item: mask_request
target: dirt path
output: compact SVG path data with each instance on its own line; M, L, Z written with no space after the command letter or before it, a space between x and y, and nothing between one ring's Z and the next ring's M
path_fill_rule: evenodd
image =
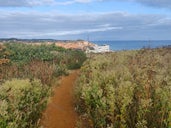
M42 120L41 120L43 128L74 128L75 124L76 124L77 116L76 112L74 111L74 107L73 90L73 86L76 79L78 75L78 71L74 71L68 76L62 77L60 85L55 89L53 97L52 96L51 101L48 105L47 108L44 113L43 116Z

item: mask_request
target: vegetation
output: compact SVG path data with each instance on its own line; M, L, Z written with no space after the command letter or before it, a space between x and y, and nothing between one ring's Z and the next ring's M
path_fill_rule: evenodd
M0 46L0 128L33 128L38 127L38 119L40 118L42 110L46 107L47 99L51 92L51 87L53 79L57 78L59 76L63 75L67 75L68 70L72 69L79 68L86 59L86 55L82 51L70 50L55 46L55 44L48 45L44 45L17 43L6 43Z
M21 43L17 44L13 43L6 44L3 46L3 50L0 51L0 54L4 54L3 55L1 55L6 57L6 59L2 58L3 60L7 60L1 64L0 67L0 81L12 78L29 78L31 79L36 78L40 79L43 84L47 84L49 85L54 76L59 76L63 74L67 74L67 69L72 69L79 68L86 59L86 55L81 51L71 50L67 50L63 48L55 46L55 44L47 45L34 45ZM5 54L8 53L8 56ZM2 60L0 60L1 62L2 63Z
M47 97L49 96L50 92L50 90L48 86L44 85L43 86L39 80L35 80L31 81L28 79L23 80L15 79L14 79L10 81L7 81L0 86L0 127L3 128L32 128L38 126L37 121L40 117L42 111L45 106L47 101Z
M7 57L9 54L6 50L4 46L2 45L0 45L0 65L4 64L9 62L9 58L8 60Z
M81 74L79 79L77 83L76 92L76 107L80 115L81 119L88 123L87 127L92 128L171 128L171 48L159 48L157 49L144 49L137 51L125 51L95 55L92 55L84 64L81 69Z

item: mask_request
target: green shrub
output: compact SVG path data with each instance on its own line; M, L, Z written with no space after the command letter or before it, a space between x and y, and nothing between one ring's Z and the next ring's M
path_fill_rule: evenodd
M103 54L99 55L95 55L88 59L84 64L81 69L81 74L78 80L76 90L76 107L78 111L82 115L86 115L87 118L91 120L94 128L109 128L107 127L116 128L167 128L171 127L171 101L170 103L171 95L171 49L167 48L160 48L158 49L144 49L137 51L124 51L112 53Z
M86 59L86 55L83 51L73 50L69 50L55 46L54 44L48 45L36 45L20 43L11 44L9 43L5 44L5 52L9 52L8 58L10 59L5 59L1 60L1 56L0 58L0 82L13 78L35 78L40 79L43 84L47 84L50 85L53 78L58 76L60 75L64 75L68 74L68 69L75 69L80 68L83 63ZM0 45L0 55L1 55L1 51L4 55L4 47L2 47L2 49Z
M4 45L0 45L0 128L28 128L37 127L37 121L40 117L43 109L46 104L46 100L50 93L50 85L54 82L54 78L59 76L68 74L68 69L72 69L79 68L85 60L86 56L84 52L75 50L67 50L63 48L55 46L55 44L49 45L40 45L20 43L5 43Z
M47 98L50 94L50 90L48 86L44 85L43 86L39 80L33 80L31 81L27 79L23 80L15 79L10 80L12 81L7 81L1 85L0 86L0 127L3 128L30 128L37 127L37 122L40 117L42 111L45 107L46 106Z

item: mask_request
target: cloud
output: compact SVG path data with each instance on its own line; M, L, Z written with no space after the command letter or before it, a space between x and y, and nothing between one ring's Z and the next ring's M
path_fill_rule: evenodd
M28 6L28 2L25 0L0 0L0 6L2 7L6 7L10 6L14 7L27 6Z
M68 0L64 1L56 0L0 0L0 7L30 7L34 6L49 5L54 5L52 6L57 5L67 5L76 3L80 3L84 4L89 3L96 1L103 1L101 0Z
M0 0L0 7L31 7L36 6L49 5L53 6L58 5L68 5L76 3L85 4L95 2L103 2L116 1L120 1L131 2L135 3L133 2L139 3L143 5L153 7L160 8L164 8L171 9L171 0Z
M27 0L28 5L33 6L46 5L52 5L56 3L56 1L54 0Z
M152 7L161 8L166 8L171 9L171 0L118 0L117 1L121 1L134 2L139 3L143 5ZM110 0L112 1L116 1L116 0ZM104 0L106 1L108 0Z
M97 28L93 29L95 28L89 29L83 29L64 31L56 31L44 33L38 32L25 32L27 33L23 32L25 33L21 32L17 33L18 34L14 36L21 36L25 35L25 37L30 38L43 37L52 36L50 37L54 36L58 37L56 36L62 36L77 35L86 33L99 32L103 32L107 31L112 30L122 29L122 27L105 27L103 28Z
M29 7L34 6L47 5L51 5L56 4L56 1L54 0L0 0L0 7Z
M171 9L171 0L136 0L136 2L140 2L142 4L154 7L158 7L167 8Z
M93 1L91 0L74 0L74 2L84 3L88 3Z
M63 2L57 1L52 4L55 5L69 5L77 3L84 4L95 2L99 2L104 0L67 0L65 1L61 1Z
M169 33L171 33L171 19L165 16L153 15L135 15L123 12L102 13L86 14L60 14L56 12L46 12L48 13L29 11L25 12L13 11L4 11L0 10L0 22L1 20L0 29L0 38L10 37L23 38L44 38L67 39L86 39L87 34L91 35L90 36L92 40L108 39L147 39L151 38L160 39L169 39L170 37Z

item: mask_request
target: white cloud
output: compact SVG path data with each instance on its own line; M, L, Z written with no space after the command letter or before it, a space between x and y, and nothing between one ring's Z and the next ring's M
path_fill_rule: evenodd
M48 5L52 5L56 3L56 1L54 0L0 0L0 7L26 7L35 6Z
M0 0L0 6L3 7L8 7L9 6L14 7L27 6L28 6L28 4L26 0Z
M57 5L68 5L72 4L77 3L85 4L95 2L102 2L115 1L119 1L134 2L139 3L143 5L148 6L159 8L166 8L171 9L171 0L67 0L63 1L59 0L0 0L0 7L28 7L33 6L50 5L52 6Z
M84 3L88 3L93 1L91 0L74 0L74 2Z
M0 6L3 7L23 7L21 6L27 7L34 6L49 5L54 5L52 6L57 5L67 5L76 3L80 3L84 4L89 3L96 1L103 1L101 0L68 0L64 1L54 0L0 0Z
M56 3L56 1L54 0L27 0L27 3L32 6L45 5L52 5Z
M141 39L142 35L144 38L149 36L151 37L155 37L159 39L163 38L167 39L170 38L171 28L171 19L165 16L151 15L135 15L127 13L121 12L105 13L83 14L61 14L54 12L46 12L48 13L30 11L24 12L15 11L11 12L12 11L4 11L0 10L0 22L1 20L0 29L0 38L8 37L27 38L44 38L67 39L76 39L84 37L89 33L94 39L104 38L109 39L120 39L118 38L127 39Z
M75 35L87 33L102 32L108 31L111 30L115 30L122 29L122 27L104 27L104 28L88 29L73 30L65 31L60 31L48 32L44 33L38 32L23 32L25 33L21 32L17 32L15 33L15 37L21 37L23 36L31 38L36 37L43 37L54 36L58 37L56 36L62 36Z
M99 2L103 0L67 0L69 1L60 2L56 2L55 5L68 5L72 4L77 3L85 4L97 1L99 1Z
M75 35L87 33L99 32L103 32L107 31L114 30L122 29L122 27L101 27L99 28L85 29L76 30L68 31L62 31L55 33L50 33L48 34L52 34L57 36L70 35Z
M113 1L121 1L134 2L139 3L145 6L147 6L159 8L166 8L171 9L171 0L110 0ZM109 0L105 0L103 1L107 1Z

